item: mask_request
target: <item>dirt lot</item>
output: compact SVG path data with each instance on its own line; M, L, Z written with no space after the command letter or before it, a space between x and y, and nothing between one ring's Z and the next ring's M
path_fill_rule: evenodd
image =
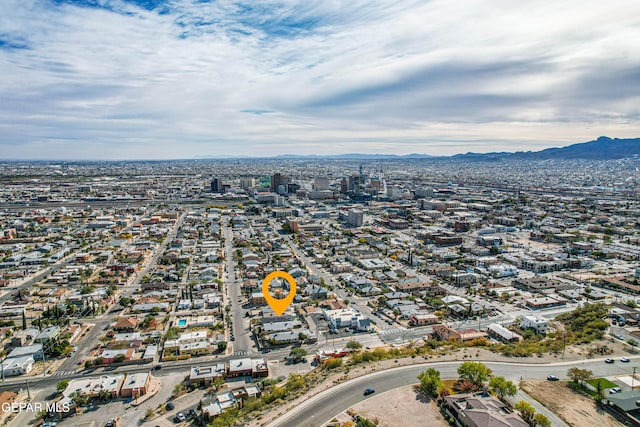
M440 413L436 404L434 401L427 402L422 396L414 391L414 386L407 386L386 392L366 400L353 407L353 411L366 418L373 421L380 427L391 427L404 426L408 427L429 425L431 427L444 427L448 426ZM340 421L344 422L353 418L344 413L336 418Z
M618 427L622 425L607 413L597 410L595 403L593 400L572 391L568 386L566 381L551 382L549 381L525 381L520 383L521 388L530 395L549 409L557 414L566 422L570 425L579 427L586 426L611 427Z

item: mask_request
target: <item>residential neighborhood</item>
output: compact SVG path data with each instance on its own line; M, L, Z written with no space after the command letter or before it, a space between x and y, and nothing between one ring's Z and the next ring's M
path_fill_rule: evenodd
M626 167L618 165L594 177L588 188L581 184L554 190L553 175L576 183L585 178L570 167L537 177L538 187L498 185L499 178L514 173L494 165L494 180L484 184L461 178L455 182L420 175L411 163L288 163L287 173L274 162L261 165L248 161L211 163L176 177L161 164L107 165L100 173L91 164L61 165L32 169L20 163L6 165L0 190L0 333L2 337L2 389L21 402L45 395L57 405L36 415L22 412L4 414L10 426L43 422L65 424L173 425L177 423L256 422L259 411L267 411L288 392L293 397L312 389L311 384L346 366L392 358L460 360L459 351L476 348L512 362L547 357L581 361L629 354L633 362L640 337L640 208L632 181L626 180L629 190L611 190L603 181L625 177ZM480 413L513 426L527 425L505 399L474 390L444 397L442 413L458 420L458 425L492 425ZM263 288L265 277L274 272L285 272L296 282L294 301L279 316L267 302L292 292L287 280L274 279ZM636 372L630 365L616 364L630 384L612 374L606 377L626 393L636 393ZM437 176L469 173L447 163ZM582 316L598 316L581 326L574 323ZM626 408L618 396L609 405Z

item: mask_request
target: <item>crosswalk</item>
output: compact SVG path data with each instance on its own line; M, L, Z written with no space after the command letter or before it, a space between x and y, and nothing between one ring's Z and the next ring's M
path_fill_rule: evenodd
M235 351L233 354L233 356L247 356L253 354L249 351Z
M75 374L77 372L74 370L70 370L72 371L59 371L55 372L50 376L63 376Z
M391 335L400 334L408 329L405 328L391 327L392 328L383 329L378 331L379 336L380 335Z

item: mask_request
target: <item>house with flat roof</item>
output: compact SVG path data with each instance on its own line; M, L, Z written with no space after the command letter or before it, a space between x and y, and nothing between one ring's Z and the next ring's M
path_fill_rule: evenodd
M32 356L36 360L43 360L44 357L43 346L42 344L35 344L30 346L18 347L14 348L7 356L7 358L15 357L28 356Z
M536 333L541 334L546 334L548 327L548 321L534 316L524 315L521 317L520 328L524 330L529 328L534 329Z
M244 358L240 359L233 359L229 361L228 377L251 376L252 374L252 360L249 358Z
M31 355L22 356L7 358L1 363L1 369L3 377L17 376L27 374L33 369L35 363L34 359Z
M217 378L224 378L227 373L226 365L222 363L215 364L204 366L192 367L190 373L188 383L193 384L207 385Z
M522 341L522 336L496 323L488 325L487 332L490 337L504 343L510 343Z
M148 392L150 383L152 378L151 374L147 372L145 373L136 373L128 374L126 378L121 387L120 394L123 397L132 397L136 398L146 394Z
M480 393L476 394L466 393L468 394L459 394L445 397L445 411L457 421L456 425L467 427L494 427L498 426L507 427L527 427L529 426L517 413L511 412L507 406L496 397Z

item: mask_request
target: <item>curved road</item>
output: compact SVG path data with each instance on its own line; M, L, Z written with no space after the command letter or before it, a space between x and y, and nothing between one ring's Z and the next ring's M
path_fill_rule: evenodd
M442 378L457 378L457 368L463 361L454 362L434 362L395 368L366 375L346 382L326 390L310 398L267 425L267 427L315 427L321 425L337 415L367 398L363 394L364 389L368 387L374 388L377 394L397 388L417 383L417 376L421 371L431 367L437 368L441 373ZM515 381L521 378L530 379L535 378L542 379L551 373L561 378L565 377L568 369L575 366L592 370L595 376L609 376L625 374L631 374L632 368L631 364L616 363L609 365L600 360L591 360L584 362L564 362L552 364L522 364L502 362L482 362L492 369L493 373Z

